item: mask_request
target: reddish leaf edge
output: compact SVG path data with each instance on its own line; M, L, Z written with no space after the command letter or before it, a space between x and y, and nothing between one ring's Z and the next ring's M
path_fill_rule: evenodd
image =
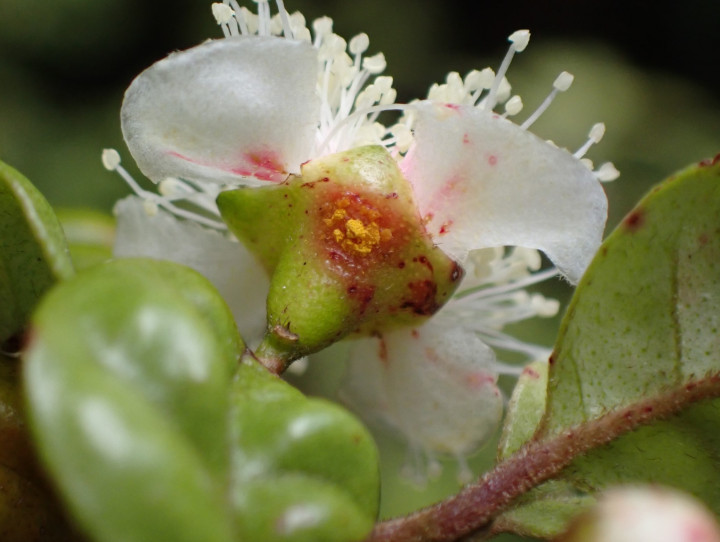
M647 424L672 417L695 403L720 397L720 371L708 374L702 378L669 388L661 393L620 409L614 410L578 426L542 439L533 438L520 450L483 475L478 482L466 486L458 493L436 504L403 517L387 520L377 524L366 542L454 542L477 533L473 540L482 540L494 534L491 530L493 520L519 497L542 482L555 477L578 456L614 440L620 436Z

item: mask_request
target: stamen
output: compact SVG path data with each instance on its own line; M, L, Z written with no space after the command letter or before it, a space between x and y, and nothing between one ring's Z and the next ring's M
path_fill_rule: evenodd
M216 20L217 24L221 26L223 33L226 38L238 34L238 28L236 23L234 23L234 10L229 5L220 3L212 3L212 13Z
M506 102L505 106L505 110L504 117L509 116L513 116L519 113L523 109L523 104L522 100L520 96L516 95L511 98Z
M269 4L268 1L270 0L252 0L258 4L258 35L263 36L271 36L271 30L270 26L271 22L271 17Z
M592 145L600 142L605 132L605 125L602 123L596 123L590 130L587 142L575 152L573 156L578 159L582 158Z
M282 23L283 31L284 36L290 39L294 39L295 37L294 33L291 26L288 14L284 6L283 0L276 0L277 7L279 12Z
M120 164L121 160L119 153L114 149L104 149L102 152L101 159L104 167L109 171L115 171Z
M361 118L375 112L396 111L407 111L416 109L412 104L390 104L388 105L379 105L357 110L352 113L335 124L326 136L317 149L318 154L322 153L339 131L347 125L352 123Z
M508 39L511 43L498 71L485 103L485 109L489 111L493 110L497 102L497 96L498 90L510 64L516 52L522 52L526 47L529 41L530 35L529 30L518 30L510 35Z
M143 189L125 169L120 164L120 155L115 149L105 149L102 153L102 163L106 169L117 172L133 191L133 192L144 200L145 209L149 216L152 216L153 208L162 207L176 216L190 220L218 230L226 230L227 227L224 222L212 219L185 209L179 208L165 198L155 193Z
M315 19L312 24L313 30L315 37L313 44L315 48L319 49L325 37L332 34L333 26L333 20L326 16Z
M564 71L558 75L553 84L553 89L550 93L536 110L520 127L525 130L529 128L549 107L559 92L564 92L569 89L574 79L574 76L568 72Z
M594 172L597 179L602 182L609 182L614 180L619 177L620 173L616 168L612 162L608 162L601 165L599 169Z
M486 299L501 295L511 291L522 289L557 276L559 272L556 268L552 267L545 270L528 275L520 279L498 286L488 287L485 285L461 291L454 296L453 302L465 302L477 297L481 297Z
M242 35L248 35L251 33L248 27L248 23L246 17L247 8L241 8L236 0L224 0L224 3L230 5L234 12L234 20L239 30Z
M374 55L369 57L364 57L362 65L363 69L367 70L369 74L375 75L379 74L384 71L387 65L385 58L383 53L378 53Z

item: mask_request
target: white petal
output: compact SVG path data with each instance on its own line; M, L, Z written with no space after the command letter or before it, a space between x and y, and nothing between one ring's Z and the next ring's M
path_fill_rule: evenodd
M421 215L428 220L427 228L436 243L452 256L462 261L470 250L487 247L513 245L541 249L570 281L577 282L600 244L607 215L607 198L593 173L566 151L554 146L496 114L467 106L436 105L425 102L418 105L414 145L402 163L402 169L414 188Z
M411 443L430 453L442 453L456 456L468 454L489 438L497 428L502 413L503 399L496 385L497 376L493 369L495 358L493 351L472 333L461 328L450 328L435 319L416 329L400 329L385 334L380 338L360 339L353 344L347 381L341 394L365 418L379 418L400 430Z
M164 260L170 260L187 266L204 275L219 291L232 311L241 334L247 343L260 340L265 326L265 303L269 285L265 272L243 245L228 239L219 233L192 222L178 219L160 208L152 217L145 211L144 200L133 195L118 202L114 208L118 219L114 252L115 257L147 257Z
M319 99L316 94L317 58L315 50L308 44L285 39L253 36L210 41L186 51L172 54L141 73L126 91L121 113L123 133L129 148L143 173L156 182L169 176L226 183L260 184L264 181L280 182L290 173L298 172L300 164L308 159L319 117Z

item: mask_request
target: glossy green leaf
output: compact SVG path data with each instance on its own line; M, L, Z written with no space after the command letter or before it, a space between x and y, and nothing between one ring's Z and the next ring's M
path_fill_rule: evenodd
M356 418L336 404L319 398L308 399L267 371L246 361L240 368L232 390L232 438L245 458L249 458L251 467L235 460L234 467L237 476L244 477L259 474L259 464L264 463L264 472L301 472L342 486L366 515L374 519L378 511L378 493L379 475L376 448L367 430Z
M25 372L31 420L42 455L75 515L96 540L104 542L119 540L232 541L231 526L223 507L224 495L218 482L227 472L227 450L222 437L226 427L227 390L237 356L219 341L215 326L228 329L229 312L207 281L187 268L165 262L139 260L114 262L92 268L50 292L33 319L33 340L27 355Z
M342 541L362 540L372 527L379 507L379 472L377 451L369 434L359 421L339 406L320 399L308 399L254 362L247 360L240 368L231 393L231 441L233 445L232 477L234 486L236 516L240 532L250 539L273 541L294 540ZM263 512L259 508L259 501L250 497L247 491L264 493L273 504ZM293 528L274 528L296 517L297 521Z
M114 261L89 268L51 291L33 319L33 339L27 355L26 382L31 419L40 451L75 516L97 542L166 540L183 541L305 541L350 542L364 539L376 520L379 487L377 451L367 431L353 416L334 404L306 397L250 359L239 363L243 347L226 306L204 278L189 269L167 262L136 259Z
M49 204L34 186L22 174L0 161L0 345L18 333L22 331L32 311L40 298L56 280L70 277L74 273L62 229Z
M87 208L75 209L64 208L55 210L66 237L75 269L80 270L108 260L112 257L115 234L115 222L113 217L101 212Z
M718 160L694 166L668 179L648 194L607 239L580 283L567 312L551 362L546 411L536 438L547 438L579 425L592 424L606 413L638 404L642 400L646 414L653 413L653 400L662 401L673 392L715 377L720 373L720 169ZM720 399L685 405L679 416L645 425L575 459L563 474L564 491L574 490L579 495L594 492L615 484L639 481L660 483L682 488L705 501L716 513L720 513ZM538 504L547 484L535 491Z

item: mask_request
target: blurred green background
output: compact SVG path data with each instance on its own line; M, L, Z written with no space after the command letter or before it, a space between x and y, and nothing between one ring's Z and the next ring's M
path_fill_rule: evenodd
M383 50L401 102L424 96L430 84L444 79L446 73L498 65L506 48L505 36L519 28L529 28L534 35L527 50L514 61L508 77L530 113L546 96L556 75L564 69L575 74L575 84L534 127L535 132L573 150L582 144L592 123L603 120L607 126L606 138L587 155L598 164L611 159L622 173L620 179L606 186L611 206L610 225L614 225L649 187L675 170L720 152L720 71L716 68L720 45L720 3L715 0L685 0L681 2L620 1L520 0L511 3L443 0L285 0L289 10L301 9L309 20L326 13L334 18L336 31L347 38L364 30L371 38L370 53ZM0 0L0 158L26 174L56 206L88 206L109 212L115 200L129 192L118 177L102 169L99 152L106 147L117 147L131 172L137 173L121 139L118 115L124 89L138 72L173 50L186 48L220 34L210 14L210 0ZM405 455L402 444L389 439L381 441L386 473L382 507L384 516L405 512L438 499L457 489L452 468L424 491L416 491L396 477ZM338 365L324 359L310 369L311 390L325 394L339 376ZM537 342L552 345L558 319L522 325L516 332ZM478 470L492 463L492 443L474 461ZM558 284L544 287L546 292L567 300L568 291Z

